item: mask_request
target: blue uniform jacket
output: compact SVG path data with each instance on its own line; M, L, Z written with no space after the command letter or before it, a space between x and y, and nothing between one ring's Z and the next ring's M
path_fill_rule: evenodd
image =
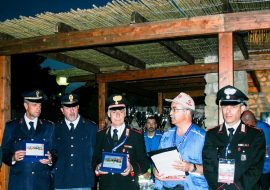
M263 173L269 173L270 171L270 125L264 122L260 121L257 120L256 124L257 128L263 129L262 130L264 133L266 141L267 150L267 154L265 158L264 164Z
M160 140L162 136L162 133L158 130L156 130L154 136L151 138L150 139L147 135L147 132L144 132L144 138L145 142L146 150L147 153L151 151L157 150L159 146Z
M23 142L30 140L36 140L44 142L46 149L50 151L51 145L52 134L53 128L53 123L49 122L45 120L38 120L37 127L33 136L28 129L26 124L24 118L22 118L6 123L6 124L2 142L3 162L9 166L10 166L9 182L8 189L11 190L48 190L51 188L50 171L50 167L39 162L26 162L25 160L17 162L12 166L12 157L17 150L23 150Z
M53 138L53 146L55 161L55 165L53 170L54 176L54 187L60 189L86 187L94 187L94 170L92 167L92 157L96 140L96 136L97 128L96 124L90 121L80 117L78 124L72 133L67 126L65 121L63 120L57 123L55 127Z
M195 124L191 124L190 129L185 140L181 144L177 143L182 141L183 137L176 137L176 127L174 127L165 132L162 137L160 143L160 149L176 146L181 155L182 159L188 162L196 164L202 164L202 151L205 139L205 131ZM204 175L200 175L195 173L189 173L189 174L184 181L162 181L156 180L155 184L156 188L160 189L164 186L170 188L175 186L178 184L183 185L185 190L204 190L208 189L208 185Z

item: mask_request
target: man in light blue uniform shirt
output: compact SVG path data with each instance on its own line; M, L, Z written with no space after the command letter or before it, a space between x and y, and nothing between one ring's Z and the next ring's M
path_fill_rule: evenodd
M269 190L270 186L270 151L270 125L262 121L256 120L255 116L251 111L247 110L242 113L241 119L245 124L253 126L259 128L260 130L261 128L264 133L266 141L266 145L267 151L266 149L266 154L264 162L263 173L260 179L261 190Z
M159 148L162 149L172 147L177 147L180 156L182 161L180 162L176 162L173 166L174 168L185 172L186 176L178 180L168 180L164 178L163 174L158 173L156 169L154 169L154 173L156 178L155 187L159 189L182 190L180 189L189 190L201 190L208 189L208 185L206 180L203 174L202 157L202 151L204 143L205 137L205 131L197 125L192 123L192 116L195 109L195 105L193 99L187 94L182 92L172 100L170 98L165 100L171 102L171 108L170 115L172 122L175 126L163 134L161 139Z

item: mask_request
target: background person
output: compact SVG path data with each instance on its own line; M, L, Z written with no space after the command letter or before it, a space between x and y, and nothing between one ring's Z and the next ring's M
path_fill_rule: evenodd
M97 128L96 124L80 116L79 111L79 103L77 94L68 93L61 98L61 111L65 118L56 124L53 137L53 144L54 152L56 159L54 170L54 182L55 189L62 189L69 190L67 189L86 190L90 190L94 185L94 177L95 179L94 170L92 167L92 157L96 140L96 136Z
M270 159L269 154L270 154L269 150L270 146L270 125L262 121L256 119L254 114L251 111L247 110L242 113L241 119L245 124L256 127L263 130L264 133L266 141L266 151L265 158L264 162L263 173L260 179L261 190L269 190L270 186Z
M2 142L3 162L9 166L10 166L9 182L8 187L9 190L48 190L51 188L50 169L51 161L51 157L50 153L46 154L46 158L35 161L27 160L26 156L25 143L29 141L33 143L38 141L40 143L44 143L46 148L45 152L51 148L51 140L53 129L53 123L47 121L39 118L41 113L42 103L45 97L45 95L42 91L38 90L33 90L35 91L30 91L23 94L24 98L24 103L25 113L23 117L19 119L16 119L6 123L5 129Z
M99 190L139 190L138 175L146 172L149 167L149 162L146 155L144 142L143 137L139 132L129 128L124 122L126 115L126 101L122 95L113 95L108 98L108 115L111 120L111 126L98 132L97 137L97 141L93 160L93 164L96 169L96 173L99 177ZM101 170L100 171L102 151L106 152L123 153L128 155L128 160L127 167L123 173L117 174L105 172Z
M203 153L204 173L210 188L214 190L219 189L240 190L259 190L258 181L262 172L265 153L265 139L263 134L260 130L253 127L250 127L241 122L240 118L242 113L245 109L244 101L248 101L248 97L238 89L229 85L220 89L217 94L216 103L221 106L222 115L224 120L224 123L214 128L207 131Z
M175 190L179 189L192 190L201 190L208 189L208 185L205 178L203 174L202 157L202 149L204 144L205 136L205 131L198 126L192 122L192 116L195 109L195 104L192 98L187 94L182 92L173 99L167 99L165 100L171 102L171 108L170 115L172 123L176 126L164 133L161 139L160 144L160 149L172 147L176 146L179 152L179 155L183 161L175 163L174 167L179 170L186 172L186 177L175 181L169 181L165 179L162 174L158 173L156 169L154 169L154 174L156 178L156 188L161 189L171 189Z

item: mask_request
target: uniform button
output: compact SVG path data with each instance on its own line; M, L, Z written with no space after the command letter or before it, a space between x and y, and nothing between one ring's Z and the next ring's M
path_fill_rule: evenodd
M71 154L71 157L75 156L73 155L75 154Z
M34 173L36 172L32 172L32 175L36 174Z
M70 164L71 168L73 165L74 164Z
M74 139L73 135L72 137L71 135L71 139Z
M71 147L74 147L72 144Z

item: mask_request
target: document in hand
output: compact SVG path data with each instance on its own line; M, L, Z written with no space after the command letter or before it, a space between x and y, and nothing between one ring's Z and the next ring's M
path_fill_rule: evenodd
M176 147L169 147L171 148L162 149L155 151L149 152L149 155L159 173L164 175L165 177L172 176L177 176L181 177L185 176L185 172L181 171L176 169L172 166L174 162L179 161L181 162L180 154L177 149Z

